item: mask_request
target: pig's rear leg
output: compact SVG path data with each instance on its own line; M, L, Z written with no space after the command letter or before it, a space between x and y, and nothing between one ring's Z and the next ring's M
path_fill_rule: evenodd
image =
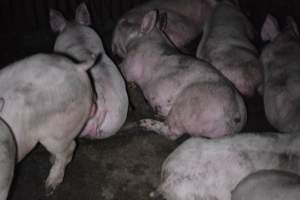
M74 140L66 142L65 141L61 141L50 139L51 140L46 140L42 142L41 142L45 147L51 154L53 163L46 181L46 188L49 193L52 193L59 184L63 181L64 173L65 169L67 165L72 159L73 153L75 149L76 145L76 143Z
M172 133L168 125L164 122L158 121L159 120L149 119L143 119L139 121L139 126L148 131L152 131L160 135L163 135L169 138L174 140L178 138L179 136Z

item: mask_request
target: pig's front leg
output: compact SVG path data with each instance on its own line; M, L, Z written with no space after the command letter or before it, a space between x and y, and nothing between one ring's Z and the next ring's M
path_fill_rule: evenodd
M77 143L73 140L67 142L62 140L62 141L52 139L48 139L46 140L41 142L44 147L50 152L53 159L53 161L51 169L46 181L46 190L51 194L55 189L63 180L65 168L67 165L72 159L73 153L75 149Z

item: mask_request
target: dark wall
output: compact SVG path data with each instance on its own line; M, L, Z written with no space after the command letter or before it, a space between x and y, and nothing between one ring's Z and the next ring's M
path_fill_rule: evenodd
M45 29L49 28L48 18L49 8L54 8L60 10L69 18L73 18L74 11L78 4L83 1L83 0L0 0L0 22L1 28L0 33L4 33L16 31L19 32L24 32ZM260 26L266 14L270 12L278 16L293 15L300 23L300 4L300 0L240 0L241 8L250 15L251 19L256 26ZM86 2L92 16L94 26L105 28L116 22L120 16L133 7L145 2L147 0L84 0Z
M93 27L101 36L109 54L112 32L117 21L125 12L148 0L0 0L0 68L5 65L26 56L39 52L52 52L55 36L49 29L49 18L48 14L51 7L61 11L66 17L70 19L74 17L74 12L77 6L82 2L86 2L92 17ZM277 16L283 26L285 20L285 16L289 15L293 16L300 25L300 0L239 0L243 11L247 14L255 26L258 34L267 12Z
M74 14L74 11L78 4L84 0L0 0L0 22L1 28L0 33L5 33L15 31L22 31L22 32L45 29L49 28L48 18L49 8L54 8L62 11L67 18L72 18ZM94 25L106 25L109 23L115 23L118 18L124 13L131 8L146 0L85 0L86 3L91 13Z

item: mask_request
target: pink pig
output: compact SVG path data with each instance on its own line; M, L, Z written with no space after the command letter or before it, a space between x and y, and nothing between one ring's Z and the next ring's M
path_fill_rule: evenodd
M165 31L176 47L184 51L187 50L183 47L195 39L201 34L202 30L202 25L204 22L210 15L216 3L216 0L153 0L145 3L131 10L123 16L120 19L116 26L113 34L112 45L112 49L113 53L123 58L127 55L126 47L131 40L137 38L139 33L139 28L142 22L143 16L149 11L154 9L158 9L162 12L166 12L168 15L168 23L165 29Z
M90 71L91 77L95 90L94 117L92 115L80 136L95 139L105 138L114 135L122 126L126 120L128 108L128 98L124 79L113 61L109 58L104 49L101 38L98 35L93 29L89 27L91 20L89 12L85 4L83 3L77 7L75 20L71 22L66 20L61 13L55 10L50 10L50 23L53 30L59 32L59 34L55 42L54 51L65 54L79 61L86 61L92 58L100 57L99 58L95 65Z
M185 133L187 133L193 136L218 137L237 132L241 130L246 121L246 111L244 103L241 97L236 90L227 79L208 63L180 53L162 31L165 26L166 19L165 15L160 15L154 10L147 13L144 17L138 33L138 37L134 39L126 46L127 56L124 61L120 66L125 78L129 81L137 83L142 90L145 97L150 104L165 121L159 121L148 119L140 121L139 125L145 128L167 136L174 139Z

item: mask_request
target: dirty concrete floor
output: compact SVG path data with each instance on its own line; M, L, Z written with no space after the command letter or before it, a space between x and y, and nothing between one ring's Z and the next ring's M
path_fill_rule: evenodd
M164 160L185 138L175 141L171 141L163 137L137 129L129 130L104 140L93 140L77 139L78 146L72 162L68 165L63 182L52 195L46 195L44 184L50 168L49 155L47 151L40 145L31 152L22 162L17 165L14 180L10 193L9 200L95 200L99 199L104 200L150 200L149 193L154 190L158 186L160 175L160 169ZM35 32L25 35L21 35L17 33L1 36L0 41L2 41L0 60L1 67L6 65L14 61L37 52L50 52L53 45L54 35L43 32ZM248 123L243 131L271 131L273 130L265 119L261 97L246 100L248 111ZM153 113L151 109L144 100L140 90L137 88L130 88L129 93L132 105L128 115L128 121L133 121L147 117L153 117ZM110 40L104 40L108 45Z

